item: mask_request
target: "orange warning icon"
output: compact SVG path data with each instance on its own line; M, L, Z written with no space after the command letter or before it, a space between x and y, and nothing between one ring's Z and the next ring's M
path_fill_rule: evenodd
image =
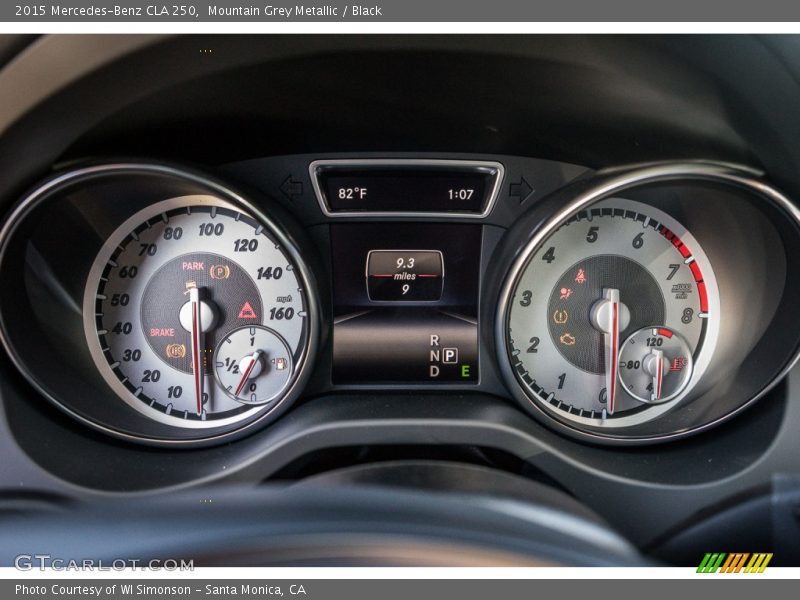
M253 319L257 318L255 313L249 302L245 302L240 311L238 315L238 319Z

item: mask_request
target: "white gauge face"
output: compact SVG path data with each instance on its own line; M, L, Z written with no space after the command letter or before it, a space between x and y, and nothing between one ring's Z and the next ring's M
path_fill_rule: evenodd
M623 199L607 199L575 215L541 244L520 270L509 301L505 340L516 379L532 402L560 420L598 427L623 427L647 421L664 412L690 393L708 364L716 343L719 320L719 296L711 265L691 234L670 216L651 206ZM674 333L672 341L658 331ZM660 343L667 346L648 348L648 343Z
M241 421L278 403L296 374L296 366L306 351L309 329L305 290L287 253L258 221L222 200L206 196L193 196L163 201L135 214L110 237L93 265L85 292L84 311L87 340L96 364L106 381L125 402L155 420L175 426L195 428L215 427ZM214 358L217 347L243 329L272 332L258 340L265 346L258 358L263 367L281 351L281 369L260 369L245 385L265 388L255 397L228 393L228 381L217 376Z

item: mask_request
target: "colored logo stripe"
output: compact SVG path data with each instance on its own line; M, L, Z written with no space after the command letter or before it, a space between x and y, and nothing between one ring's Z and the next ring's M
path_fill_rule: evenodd
M734 553L729 555L721 568L721 572L726 573L738 573L743 567L745 562L750 555L749 553Z
M724 553L706 553L697 570L698 573L715 573L727 555Z
M751 555L750 553L706 553L696 572L701 573L737 573L741 572L748 573L763 573L773 556L773 553L756 553Z
M763 573L773 556L773 553L761 553L759 554L754 554L744 571L746 573Z

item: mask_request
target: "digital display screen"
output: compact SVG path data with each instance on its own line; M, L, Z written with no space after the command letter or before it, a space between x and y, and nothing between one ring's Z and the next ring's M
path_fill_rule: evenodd
M436 301L440 299L443 286L443 256L440 251L432 250L371 250L367 257L367 287L370 300L402 302L419 301Z
M334 324L333 339L333 379L336 384L396 383L405 384L476 383L479 379L478 350L478 308L481 226L471 224L349 223L331 225Z
M424 168L323 167L318 170L320 190L330 212L378 212L423 213L427 212L479 214L484 211L493 188L497 170L490 168Z

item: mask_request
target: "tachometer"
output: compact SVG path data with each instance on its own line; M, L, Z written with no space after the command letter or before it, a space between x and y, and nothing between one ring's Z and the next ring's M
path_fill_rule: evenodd
M526 257L515 277L506 309L505 338L509 360L521 388L535 405L562 421L598 427L620 427L648 421L688 395L701 376L713 353L720 315L719 293L710 263L692 235L671 216L646 204L620 199L608 199L575 214Z
M88 278L84 303L86 336L94 361L107 383L129 405L153 419L178 427L201 428L232 424L275 406L283 397L307 348L309 332L306 292L286 251L257 220L226 201L204 196L191 196L159 202L135 214L117 229L100 251Z

